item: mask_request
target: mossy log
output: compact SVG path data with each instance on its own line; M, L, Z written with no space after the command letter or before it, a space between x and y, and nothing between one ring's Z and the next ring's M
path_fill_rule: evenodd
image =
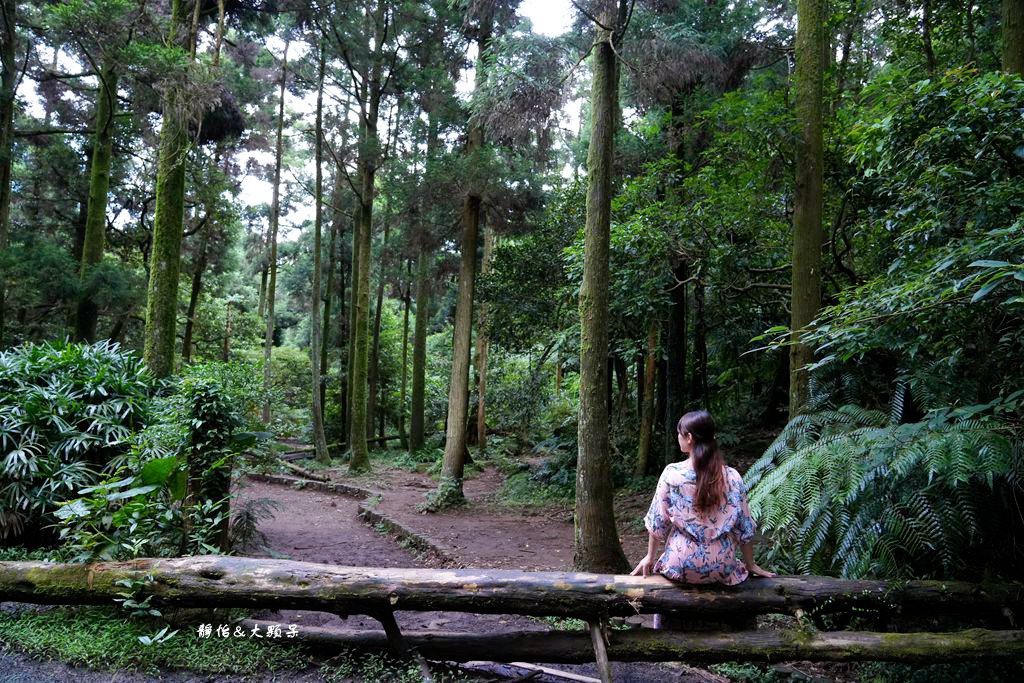
M995 658L1016 659L1024 657L1024 631L995 631L976 629L947 633L804 632L771 630L718 633L659 631L648 629L627 630L609 633L608 656L612 661L679 661L708 663L730 661L893 661L913 663L928 663ZM403 634L405 643L427 659L459 662L483 660L498 662L523 661L568 664L593 662L594 654L590 635L586 632L538 631L487 633L409 631ZM336 653L341 649L388 649L388 639L383 631L338 631L313 627L300 627L296 640L319 651ZM249 621L249 628L257 623L263 628L278 622Z
M219 556L201 556L87 564L50 564L39 562L0 562L0 600L58 604L100 604L112 602L123 589L119 580L147 581L142 593L151 593L155 603L185 607L242 607L279 608L365 614L388 610L427 610L548 616L602 617L678 611L697 617L745 614L847 611L856 607L905 618L948 614L969 623L987 622L1012 627L1014 614L1023 614L1024 586L1017 584L983 585L957 582L915 581L896 584L805 576L751 579L738 586L682 586L657 577L477 569L438 570L348 567L283 560Z

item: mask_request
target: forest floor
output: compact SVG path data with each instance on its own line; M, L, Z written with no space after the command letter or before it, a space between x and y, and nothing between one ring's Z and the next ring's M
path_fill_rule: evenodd
M250 554L356 566L409 567L464 566L530 570L569 570L572 560L572 526L570 510L561 504L512 508L498 500L506 475L491 466L464 482L468 506L439 513L422 513L419 508L437 483L425 473L389 466L387 459L375 458L372 474L351 477L341 468L320 471L335 481L361 488L372 493L365 501L348 495L248 479L239 491L239 503L262 499L274 501L278 508L273 517L262 521L259 528L266 538L265 547ZM559 622L512 615L479 615L443 612L399 612L395 615L402 629L490 632L509 630L546 630ZM613 663L616 681L721 681L725 679L705 671L682 665ZM286 624L354 629L380 629L379 623L369 618L352 616L345 620L327 613L282 611L264 614L263 618ZM642 525L629 521L646 511L648 493L622 497L619 515L624 520L622 534L629 559L638 558L643 551ZM359 516L361 503L384 518L384 523L368 523ZM557 667L563 670L596 678L594 665ZM542 676L532 681L559 680ZM398 538L390 531L401 529Z

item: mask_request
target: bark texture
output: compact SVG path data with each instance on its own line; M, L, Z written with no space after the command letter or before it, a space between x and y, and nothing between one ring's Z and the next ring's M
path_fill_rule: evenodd
M672 463L679 459L679 450L676 434L676 425L683 413L686 403L688 339L688 289L689 267L687 262L680 259L674 263L672 269L675 282L669 293L671 303L665 323L665 361L662 367L660 390L663 394L663 454L664 464Z
M91 342L95 339L98 313L94 288L89 282L90 270L103 260L105 248L106 219L117 102L118 74L111 68L105 68L101 74L95 110L95 129L90 169L90 180L84 237L81 257L80 274L83 290L77 306L75 318L75 340Z
M293 561L225 556L199 556L85 564L59 564L40 562L0 562L0 600L48 604L107 604L122 596L122 579L141 580L150 575L142 590L159 605L259 607L369 614L377 610L439 611L589 617L677 611L698 617L784 613L813 609L820 613L844 612L854 608L879 611L886 617L954 616L968 623L984 619L1005 629L1024 607L1024 588L1019 584L978 584L950 581L887 582L806 576L751 579L737 586L675 584L659 576L646 577L568 572L526 572L514 570L462 569L447 570L349 567Z
M478 399L476 421L476 446L483 452L486 448L487 437L486 410L487 371L489 347L489 337L487 329L487 309L486 304L481 304L478 319L478 327L476 355L477 359L476 366L478 390ZM483 255L481 265L481 275L485 276L490 272L493 255L495 237L492 230L484 228Z
M425 388L426 346L430 304L430 262L433 254L421 244L417 258L415 306L415 321L413 339L409 450L415 451L423 448L425 436Z
M813 361L813 349L800 341L800 335L817 315L821 299L821 251L823 240L822 216L823 192L823 76L828 39L827 28L828 15L825 0L799 0L797 6L797 31L795 51L795 112L799 130L796 152L796 174L793 223L790 373L790 419L799 414L809 399L809 380L806 366Z
M611 185L617 97L615 93L615 59L611 32L599 28L592 53L591 136L589 141L583 277L579 301L581 326L580 375L580 401L575 511L574 566L579 570L616 572L626 568L626 561L618 536L614 513L608 426L609 414L605 395L609 380L607 371L609 352L608 329L609 303L608 293Z
M638 386L638 392L641 396L641 419L637 461L635 469L636 476L641 477L646 473L649 458L651 438L655 419L655 375L658 345L658 323L655 319L649 324L648 335L644 355L642 392Z

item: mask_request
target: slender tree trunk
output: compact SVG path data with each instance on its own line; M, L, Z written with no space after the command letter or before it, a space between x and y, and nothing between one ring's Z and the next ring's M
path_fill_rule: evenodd
M461 255L454 327L453 356L449 390L445 446L439 495L436 501L438 507L461 504L465 501L462 488L465 464L468 456L467 439L470 364L472 344L473 303L476 271L476 254L482 198L472 189L464 196L462 211ZM484 57L489 51L490 33L489 28L481 27L477 40L478 56L476 64L476 88L480 88L485 78ZM474 119L470 124L466 148L466 157L473 160L483 148L484 134L482 123Z
M181 248L183 233L185 186L188 146L188 122L183 111L182 93L172 87L163 96L163 120L161 129L156 188L155 210L150 261L144 341L144 358L147 366L156 377L165 377L173 372L175 347ZM184 0L172 0L168 44L176 44L189 34Z
M310 341L312 414L314 450L317 461L329 465L330 460L324 428L323 408L322 351L320 307L321 293L321 265L323 210L323 96L326 61L324 42L322 38L319 45L318 76L315 133L315 207L312 281L310 303L311 343Z
M202 229L200 244L193 273L188 307L186 317L182 346L182 363L189 363L191 359L195 315L201 291L203 277L207 264L207 254L209 238L209 232L214 227L210 225L205 225Z
M821 249L823 241L822 215L823 195L823 134L822 107L827 15L825 0L798 0L798 21L795 54L796 64L795 72L796 116L800 131L796 153L796 178L794 202L793 233L790 374L790 419L802 411L809 397L809 380L806 366L813 361L814 350L802 342L800 336L817 315L821 298Z
M75 340L93 342L96 334L98 308L94 300L95 288L89 281L90 270L103 260L105 247L106 213L110 180L110 172L117 105L118 75L112 68L106 67L100 76L95 115L95 130L90 171L90 185L80 269L80 277L83 290L78 303L75 319Z
M264 423L270 423L272 412L269 396L272 385L272 352L275 324L275 309L277 266L277 241L280 213L280 189L283 147L284 109L287 77L289 44L286 40L283 54L280 77L279 98L275 152L275 164L271 206L269 222L268 280L266 296L266 321L263 358L264 362L263 375L263 388L268 397L264 403L262 416Z
M587 195L584 234L584 270L579 302L581 326L580 375L580 403L575 511L574 566L579 570L619 573L627 568L626 560L618 536L614 513L608 425L609 417L604 394L607 386L608 332L608 295L611 186L617 96L614 89L616 65L611 32L599 27L592 52L591 131L587 161ZM611 22L611 12L604 13L605 26Z
M477 349L478 400L476 422L476 443L481 452L486 449L487 434L486 417L486 395L489 341L489 336L487 328L487 304L481 304L478 318ZM483 256L481 266L481 275L486 276L489 272L491 267L495 239L492 230L485 227L483 243Z
M1004 71L1024 76L1024 0L1002 0L1002 66Z
M380 65L376 62L371 66L368 87L366 112L361 116L359 164L360 174L360 202L358 236L358 258L354 268L358 270L358 277L353 276L355 326L353 340L354 346L351 387L351 427L349 437L352 453L349 467L352 472L367 471L370 466L367 440L368 430L372 428L367 412L367 381L369 354L369 302L372 217L374 196L374 185L379 141L377 127L381 94Z
M12 186L13 144L13 118L15 106L17 71L15 59L17 3L13 0L0 0L0 253L7 249L8 243ZM0 272L0 349L5 343L6 277Z
M638 452L635 475L640 478L646 473L649 457L651 439L655 416L655 373L657 357L658 335L658 321L652 319L649 325L643 365L644 370L643 374L640 429Z
M261 269L261 279L259 293L258 316L262 321L266 312L266 297L268 276L269 270L266 262ZM269 252L269 243L264 240L264 258L266 259Z
M925 57L927 70L929 74L934 74L936 69L936 59L933 47L932 38L932 0L923 0L922 23L922 46Z
M694 308L694 342L693 353L694 357L691 390L691 397L693 405L707 409L708 405L707 326L705 311L705 290L703 281L698 279L695 283L693 288Z
M329 349L331 336L330 327L335 285L335 271L339 264L337 239L342 227L342 221L343 215L339 209L343 192L342 187L344 176L341 170L336 169L331 204L334 207L330 229L330 238L328 250L327 279L323 305L322 336L320 348L320 356L321 374L325 379L321 381L319 390L321 405L326 406L326 379L329 375Z
M345 384L347 393L345 429L345 441L351 443L352 428L351 423L353 412L351 402L353 394L353 385L355 362L355 339L358 289L359 275L360 233L362 204L358 204L355 222L353 224L349 283L349 297L348 328L346 354L346 379Z
M429 279L431 271L430 263L433 253L423 245L421 241L417 258L416 289L415 304L416 314L413 340L409 451L415 451L423 448L425 437L425 388L426 348L430 303L430 284Z
M680 260L673 264L673 277L675 281L669 293L671 304L665 324L665 360L662 376L662 388L659 390L664 392L663 410L664 456L665 465L674 462L679 458L679 450L676 436L678 419L682 416L686 401L687 378L688 320L688 290L689 267L686 261Z
M407 268L406 282L403 286L403 325L402 348L402 363L398 421L398 429L401 449L409 450L409 443L406 431L406 406L408 371L408 349L409 323L411 299L411 285L408 281L409 269Z

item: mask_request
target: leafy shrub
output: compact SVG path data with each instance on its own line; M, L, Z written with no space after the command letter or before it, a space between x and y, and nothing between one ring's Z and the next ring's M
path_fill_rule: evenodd
M0 353L0 452L4 456L0 473L0 537L9 538L49 523L59 501L80 488L96 482L102 468L117 456L126 452L134 432L143 427L150 413L151 397L157 385L138 358L109 341L88 345L59 342L20 346Z
M229 529L230 481L235 453L252 442L252 436L238 431L240 420L233 400L212 378L199 376L180 379L174 392L158 400L157 421L134 437L131 450L99 484L79 490L81 497L67 502L57 513L64 522L60 534L76 560L121 559L143 556L168 556L226 551Z
M849 406L794 418L747 475L752 513L773 541L773 559L783 570L855 577L976 577L987 574L1019 578L1021 523L1015 501L1021 497L1023 443L1007 434L1009 424L998 416L1006 409L1019 410L1022 393L988 406L932 412L926 421L900 424L885 413Z

